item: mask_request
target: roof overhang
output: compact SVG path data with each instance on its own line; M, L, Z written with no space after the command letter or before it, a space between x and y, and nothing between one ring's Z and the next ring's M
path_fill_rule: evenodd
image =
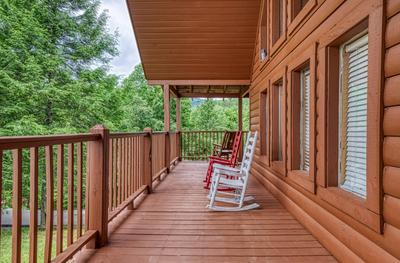
M216 86L227 87L249 85L256 37L260 0L237 0L233 1L221 0L187 0L183 1L169 0L156 1L142 0L127 0L129 10L146 78L151 85L193 86Z

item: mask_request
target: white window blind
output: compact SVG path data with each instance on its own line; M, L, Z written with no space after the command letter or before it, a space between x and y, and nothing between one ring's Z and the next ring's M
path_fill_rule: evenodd
M366 172L367 166L366 162L367 136L367 97L368 75L368 36L365 32L364 34L349 42L342 46L341 51L341 81L340 118L339 127L340 125L339 142L339 160L340 182L342 188L364 198L366 197Z
M300 168L302 170L309 171L310 165L310 69L307 67L301 71L300 77L301 83L301 97L300 126L300 155L301 159Z

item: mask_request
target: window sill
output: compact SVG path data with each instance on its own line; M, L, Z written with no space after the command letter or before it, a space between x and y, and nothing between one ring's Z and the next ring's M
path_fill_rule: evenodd
M315 0L309 0L305 6L303 8L289 23L287 31L290 36L293 32L299 25L304 19L312 10L317 4L317 1Z
M318 188L318 195L325 201L334 207L343 212L351 217L355 220L365 225L376 232L381 233L381 219L380 215L375 213L368 209L366 200L359 197L338 187L330 187L326 188Z
M284 161L273 161L272 160L271 165L272 170L273 170L278 173L279 176L284 177L285 175Z
M281 36L280 36L278 40L272 45L271 49L270 53L271 51L271 56L278 50L281 45L285 42L286 38L286 33L285 33Z
M288 172L288 176L289 180L290 180L297 184L306 190L312 193L315 193L315 186L310 175L310 173L302 170L293 170Z
M262 155L259 157L259 161L267 166L269 166L269 159L267 155Z

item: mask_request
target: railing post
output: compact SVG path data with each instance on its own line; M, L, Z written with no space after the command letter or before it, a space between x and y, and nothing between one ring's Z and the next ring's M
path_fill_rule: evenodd
M148 194L152 193L153 174L152 169L152 129L150 128L145 128L143 131L149 133L144 138L144 148L143 152L144 156L143 161L143 170L144 182L147 186Z
M170 132L167 131L167 132L165 136L165 161L166 173L168 174L170 171Z
M109 150L109 131L104 125L97 125L89 131L93 134L98 134L102 137L96 141L92 141L88 143L88 175L89 179L88 192L88 213L85 215L88 216L88 230L98 230L98 235L95 241L88 244L88 248L98 248L105 245L107 242L108 226L108 194Z

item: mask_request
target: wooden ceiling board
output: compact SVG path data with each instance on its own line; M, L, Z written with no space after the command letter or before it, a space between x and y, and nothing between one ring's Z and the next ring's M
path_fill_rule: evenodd
M129 10L145 74L147 80L154 82L161 80L237 80L241 81L250 79L250 74L257 28L260 0L131 0L127 0Z

